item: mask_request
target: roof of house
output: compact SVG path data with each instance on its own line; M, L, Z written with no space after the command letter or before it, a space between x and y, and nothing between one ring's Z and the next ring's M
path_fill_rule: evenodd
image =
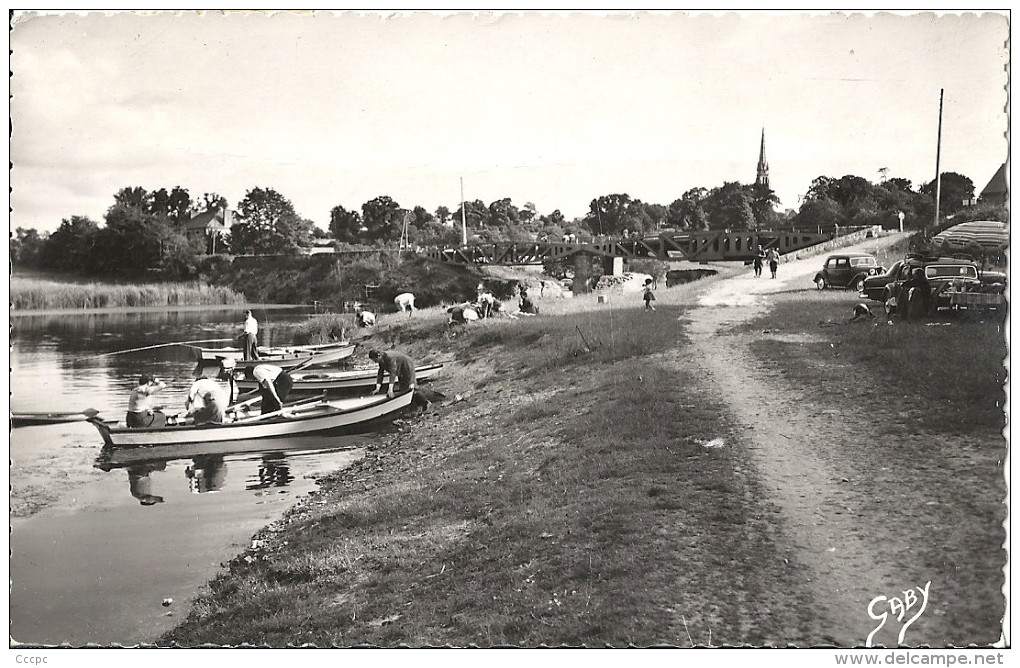
M207 210L192 217L185 225L185 230L225 229L231 226L235 216L234 212L224 207L216 207Z
M1008 192L1008 185L1006 179L1006 163L1003 163L985 187L980 194L980 198L988 198L998 196L1005 196Z

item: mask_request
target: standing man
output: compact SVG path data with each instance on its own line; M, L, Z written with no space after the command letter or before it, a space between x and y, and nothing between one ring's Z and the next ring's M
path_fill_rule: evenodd
M767 256L771 274L771 278L775 279L777 276L777 271L780 260L780 255L777 249L774 247L769 249Z
M753 261L753 265L755 277L760 277L763 267L764 262L766 258L766 254L761 245L758 245L756 253Z
M245 319L244 324L244 331L238 338L242 340L243 356L243 360L257 360L259 357L257 346L258 322L253 316L251 310L246 310L244 314Z
M415 389L416 384L415 363L406 355L396 351L381 352L377 350L369 350L369 358L378 363L379 367L376 383L373 394L381 392L384 375L389 373L389 387L387 393L388 398L393 398L395 389L400 392Z

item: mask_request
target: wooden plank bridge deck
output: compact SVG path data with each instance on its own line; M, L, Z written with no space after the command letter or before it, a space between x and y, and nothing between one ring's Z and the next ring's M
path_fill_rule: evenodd
M673 232L651 237L616 239L610 238L596 239L590 242L495 242L474 244L458 248L430 248L418 253L436 261L464 265L536 265L548 260L564 260L580 254L606 258L677 260L700 262L727 261L751 261L759 244L765 249L775 248L782 254L799 250L830 240L838 236L858 231L860 228L834 227L812 232L794 230L761 230L690 232Z

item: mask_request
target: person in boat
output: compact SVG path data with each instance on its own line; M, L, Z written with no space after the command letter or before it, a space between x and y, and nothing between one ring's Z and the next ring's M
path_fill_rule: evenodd
M229 394L217 380L209 377L198 378L192 385L185 403L186 415L192 418L195 425L208 424L221 424L225 422L225 412L230 403L234 393L233 371L236 363L231 359L226 359L221 362L221 366L217 379L223 381L227 381L230 386Z
M281 410L282 406L293 386L293 380L289 374L280 367L269 364L258 364L250 370L250 377L255 380L258 386L255 390L238 396L237 400L242 401L257 394L261 395L261 415Z
M258 323L250 310L246 310L244 314L245 317L243 333L238 337L241 341L241 345L243 352L243 360L256 360L260 358L257 347Z
M396 391L401 392L414 389L416 385L415 365L412 359L405 354L395 351L382 352L377 350L369 350L369 358L378 363L379 367L375 387L372 393L376 394L381 392L384 375L389 373L389 385L386 397L392 398Z
M161 411L155 408L153 395L166 388L166 384L148 374L142 374L139 379L138 384L130 393L125 423L129 428L166 427L166 415Z

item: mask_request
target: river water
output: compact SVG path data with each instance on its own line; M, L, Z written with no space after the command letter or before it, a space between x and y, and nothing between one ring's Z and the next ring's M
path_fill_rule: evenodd
M313 436L252 442L227 453L195 453L187 459L154 458L125 465L104 456L100 434L87 422L13 428L10 437L10 635L14 642L47 645L134 645L152 641L183 618L194 595L228 560L242 551L257 530L279 518L302 495L314 488L317 476L351 465L375 437L369 435ZM181 412L187 391L200 369L190 349L178 345L114 355L104 354L168 342L231 338L240 331L243 311L238 308L191 309L11 316L11 411L81 411L93 407L107 420L123 419L128 396L143 371L164 380L169 386L158 395L169 413ZM292 343L294 328L308 317L308 309L256 309L262 346Z

